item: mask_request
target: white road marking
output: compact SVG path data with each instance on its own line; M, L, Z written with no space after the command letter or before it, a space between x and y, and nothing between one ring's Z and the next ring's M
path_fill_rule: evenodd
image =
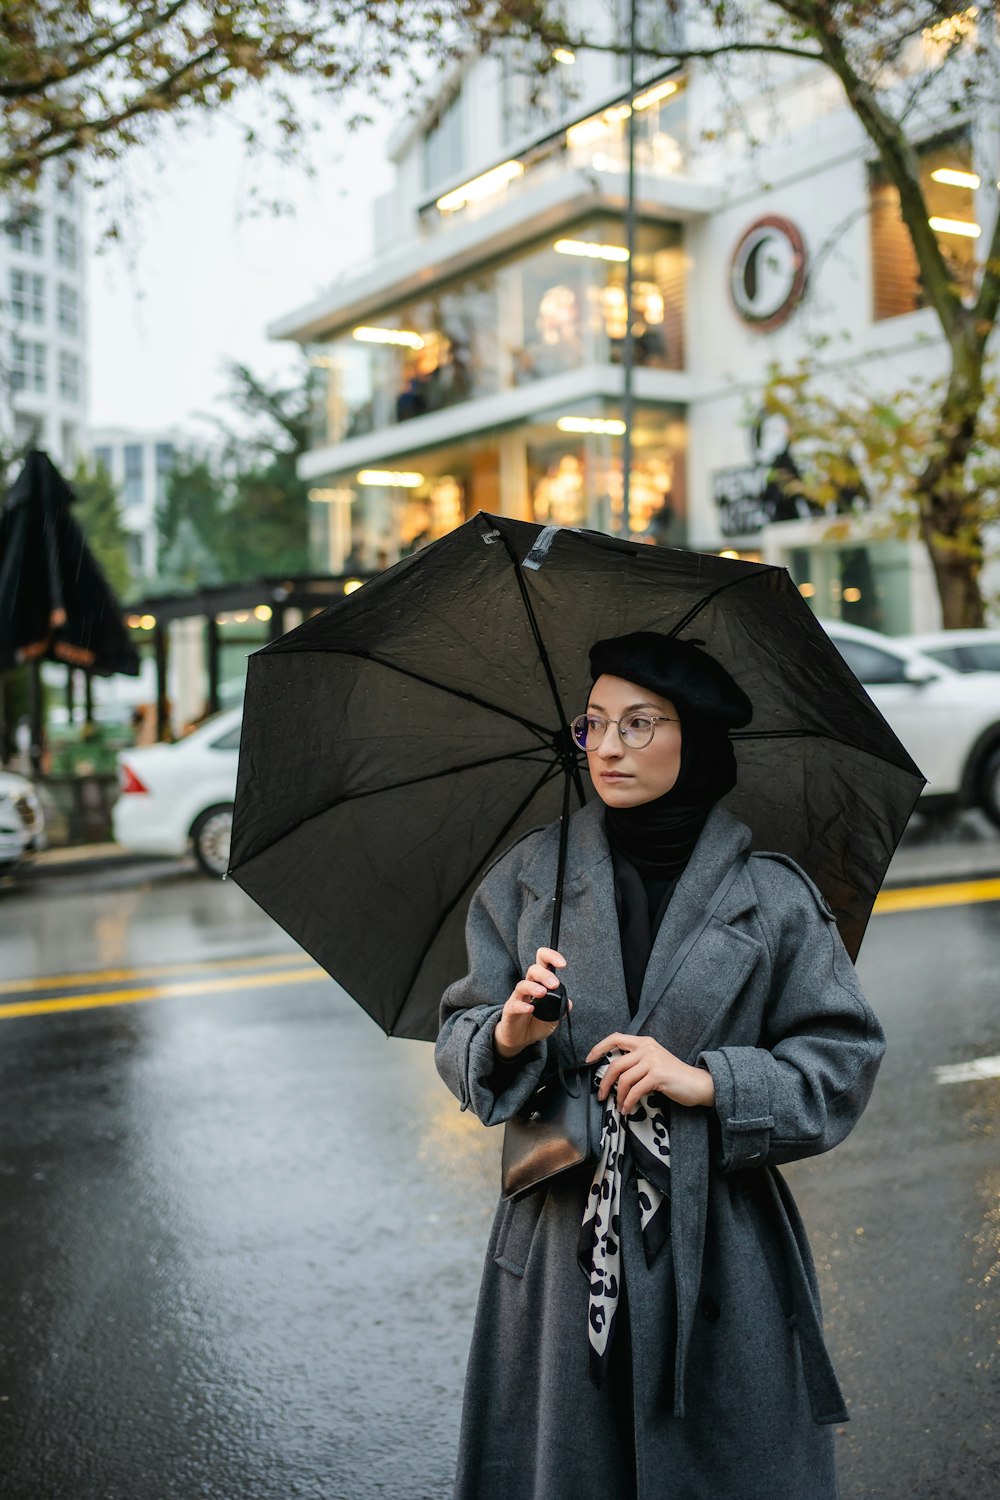
M960 1064L940 1066L934 1070L938 1084L960 1083L1000 1077L1000 1054L971 1060Z

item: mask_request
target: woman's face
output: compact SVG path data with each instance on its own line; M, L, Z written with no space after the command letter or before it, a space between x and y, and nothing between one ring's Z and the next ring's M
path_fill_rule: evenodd
M669 792L676 783L680 767L682 736L677 709L671 701L624 679L603 674L595 681L588 698L587 713L618 721L637 711L657 719L652 740L645 748L634 749L625 744L615 723L610 722L601 743L586 752L590 776L598 795L608 806L622 808L638 806Z

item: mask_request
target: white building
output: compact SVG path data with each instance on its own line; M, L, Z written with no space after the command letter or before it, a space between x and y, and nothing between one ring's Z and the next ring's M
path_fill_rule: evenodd
M21 446L32 443L46 450L57 464L71 469L82 446L87 396L87 331L84 188L78 179L53 169L44 173L36 194L3 198L0 247L0 432Z
M189 436L176 428L144 430L107 427L91 429L88 435L90 455L95 464L102 466L114 484L120 500L123 521L128 534L127 544L130 567L135 580L154 578L157 570L157 509L165 499L167 482L178 455L191 452L194 446Z
M818 612L896 631L934 627L939 613L925 554L918 544L888 539L862 518L837 529L829 516L805 516L767 479L775 459L795 465L774 425L755 420L770 364L790 367L819 340L830 339L831 383L862 372L889 391L943 367L942 343L931 313L922 308L911 246L867 139L826 70L794 61L773 63L767 90L752 82L760 63L732 82L747 129L768 143L751 151L743 134L717 131L729 105L712 76L699 68L644 72L635 100L638 227L632 274L635 394L629 516L622 518L622 411L627 251L624 218L629 107L622 59L593 52L566 57L533 102L529 74L511 50L456 66L426 113L399 128L389 144L396 184L374 207L375 251L365 266L271 327L272 336L300 341L325 377L314 448L300 468L312 483L314 563L333 569L381 566L481 509L785 563ZM969 270L978 232L972 166L979 146L968 121L934 114L933 90L910 118L933 209L959 278ZM580 3L574 21L609 16L609 6ZM933 43L916 38L913 66L933 60ZM628 6L617 4L619 37Z

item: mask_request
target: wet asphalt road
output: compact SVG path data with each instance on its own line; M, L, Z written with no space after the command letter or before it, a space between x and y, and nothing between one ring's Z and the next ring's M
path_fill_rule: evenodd
M428 1046L389 1041L231 885L126 867L90 877L57 876L0 892L0 1496L14 1500L447 1500L465 1357L496 1180L499 1134L483 1131L438 1084ZM844 1500L950 1500L1000 1497L1000 1079L940 1086L933 1068L1000 1052L1000 904L986 902L877 917L870 928L859 969L891 1041L873 1103L856 1133L832 1155L789 1170L820 1264L832 1348L853 1416L838 1437ZM38 1008L60 996L69 1008Z

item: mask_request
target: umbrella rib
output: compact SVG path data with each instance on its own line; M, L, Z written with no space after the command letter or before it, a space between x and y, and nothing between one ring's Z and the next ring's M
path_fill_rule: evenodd
M433 932L422 949L401 1003L386 1034L391 1036L405 1008L407 1000L415 985L428 954L439 936L445 923L466 894L472 881L473 875L463 883L454 897L441 912L439 920ZM473 873L484 867L504 840L521 815L545 784L561 771L560 765L556 761L548 766L542 776L536 781L505 824L477 864Z
M403 789L499 763L509 764L515 761L524 762L539 761L549 767L553 764L550 758L541 762L536 749L497 755L472 762L451 766L435 772L349 794L327 804L321 811L326 812L343 805L370 796Z
M561 726L568 724L567 713L559 696L559 687L540 628L533 604L525 584L525 576L506 532L501 531L501 536L507 556L513 564L517 587L535 641L554 702ZM580 793L580 802L583 802L583 791L579 779L579 766L576 767L577 789Z
M463 764L450 766L438 771L348 794L326 803L315 812L297 822L272 838L260 849L248 857L254 859L267 851L273 850L287 837L310 822L334 809L365 798L415 786L499 763L508 764L515 762L539 762L549 767L554 763L550 760L540 761L537 750L533 749L506 753ZM247 861L242 860L240 865L232 867L230 873L235 874Z
M734 740L750 740L812 738L827 740L832 743L846 747L879 760L897 770L912 774L908 769L879 751L860 746L849 741L838 739L825 731L801 729L792 730L750 731L731 731L730 738ZM927 780L911 758L911 766L926 784Z
M675 637L722 592L745 582L750 579L759 578L761 572L753 571L719 585L693 606L688 612L668 633L670 637ZM758 565L758 567L774 572L779 572L783 570L775 565Z
M330 654L348 655L373 662L414 680L433 687L445 693L514 721L537 735L546 745L550 744L552 731L521 715L492 703L464 690L451 687L437 680L387 660L371 652L333 646L329 648Z

